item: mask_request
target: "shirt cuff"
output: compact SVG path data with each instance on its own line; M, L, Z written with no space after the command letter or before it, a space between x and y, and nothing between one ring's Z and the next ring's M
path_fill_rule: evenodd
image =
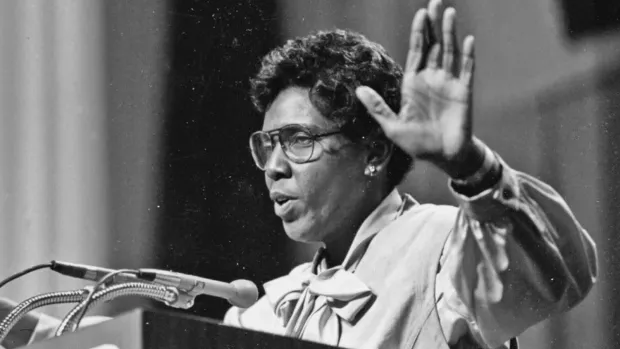
M449 186L457 193L466 196L471 197L475 196L492 187L499 181L502 173L502 164L497 155L487 146L483 142L478 143L484 151L482 164L478 170L468 177L461 179L450 179Z
M481 222L494 221L505 216L507 210L518 210L520 206L519 199L521 197L519 181L517 174L496 154L492 152L494 161L496 162L495 169L490 171L484 180L478 184L478 188L466 187L461 186L450 179L450 187L454 196L467 216Z
M482 164L478 170L472 174L465 178L457 179L452 178L452 184L461 187L469 187L476 186L482 182L485 177L488 173L492 171L497 167L498 163L494 153L490 149L489 147L485 145L481 142L477 143L483 147L483 160Z

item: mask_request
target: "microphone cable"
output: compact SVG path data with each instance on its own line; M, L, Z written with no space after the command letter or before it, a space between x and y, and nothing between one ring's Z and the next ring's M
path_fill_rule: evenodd
M14 274L0 282L0 288L1 288L10 282L14 280L30 273L34 271L46 268L50 268L52 267L52 263L45 263L47 264L42 264L36 265Z

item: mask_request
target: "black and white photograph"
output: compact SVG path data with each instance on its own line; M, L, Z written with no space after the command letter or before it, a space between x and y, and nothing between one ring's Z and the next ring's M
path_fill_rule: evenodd
M0 349L328 349L620 349L620 1L605 0L0 0Z

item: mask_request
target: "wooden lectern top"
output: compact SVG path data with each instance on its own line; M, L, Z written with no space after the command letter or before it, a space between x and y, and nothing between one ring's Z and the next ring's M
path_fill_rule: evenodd
M135 309L102 323L84 328L72 333L28 345L21 348L34 349L270 349L275 348L308 349L328 349L333 347L313 342L303 341L297 339L223 325L218 321L191 315L157 310Z

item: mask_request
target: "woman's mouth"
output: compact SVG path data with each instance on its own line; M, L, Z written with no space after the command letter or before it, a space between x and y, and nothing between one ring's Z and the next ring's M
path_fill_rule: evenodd
M279 192L271 192L270 197L274 203L274 208L275 214L284 220L290 219L291 214L293 205L295 200L292 196Z
M294 200L288 199L283 199L285 200L275 201L274 206L275 214L284 220L290 217L290 215L293 203Z

